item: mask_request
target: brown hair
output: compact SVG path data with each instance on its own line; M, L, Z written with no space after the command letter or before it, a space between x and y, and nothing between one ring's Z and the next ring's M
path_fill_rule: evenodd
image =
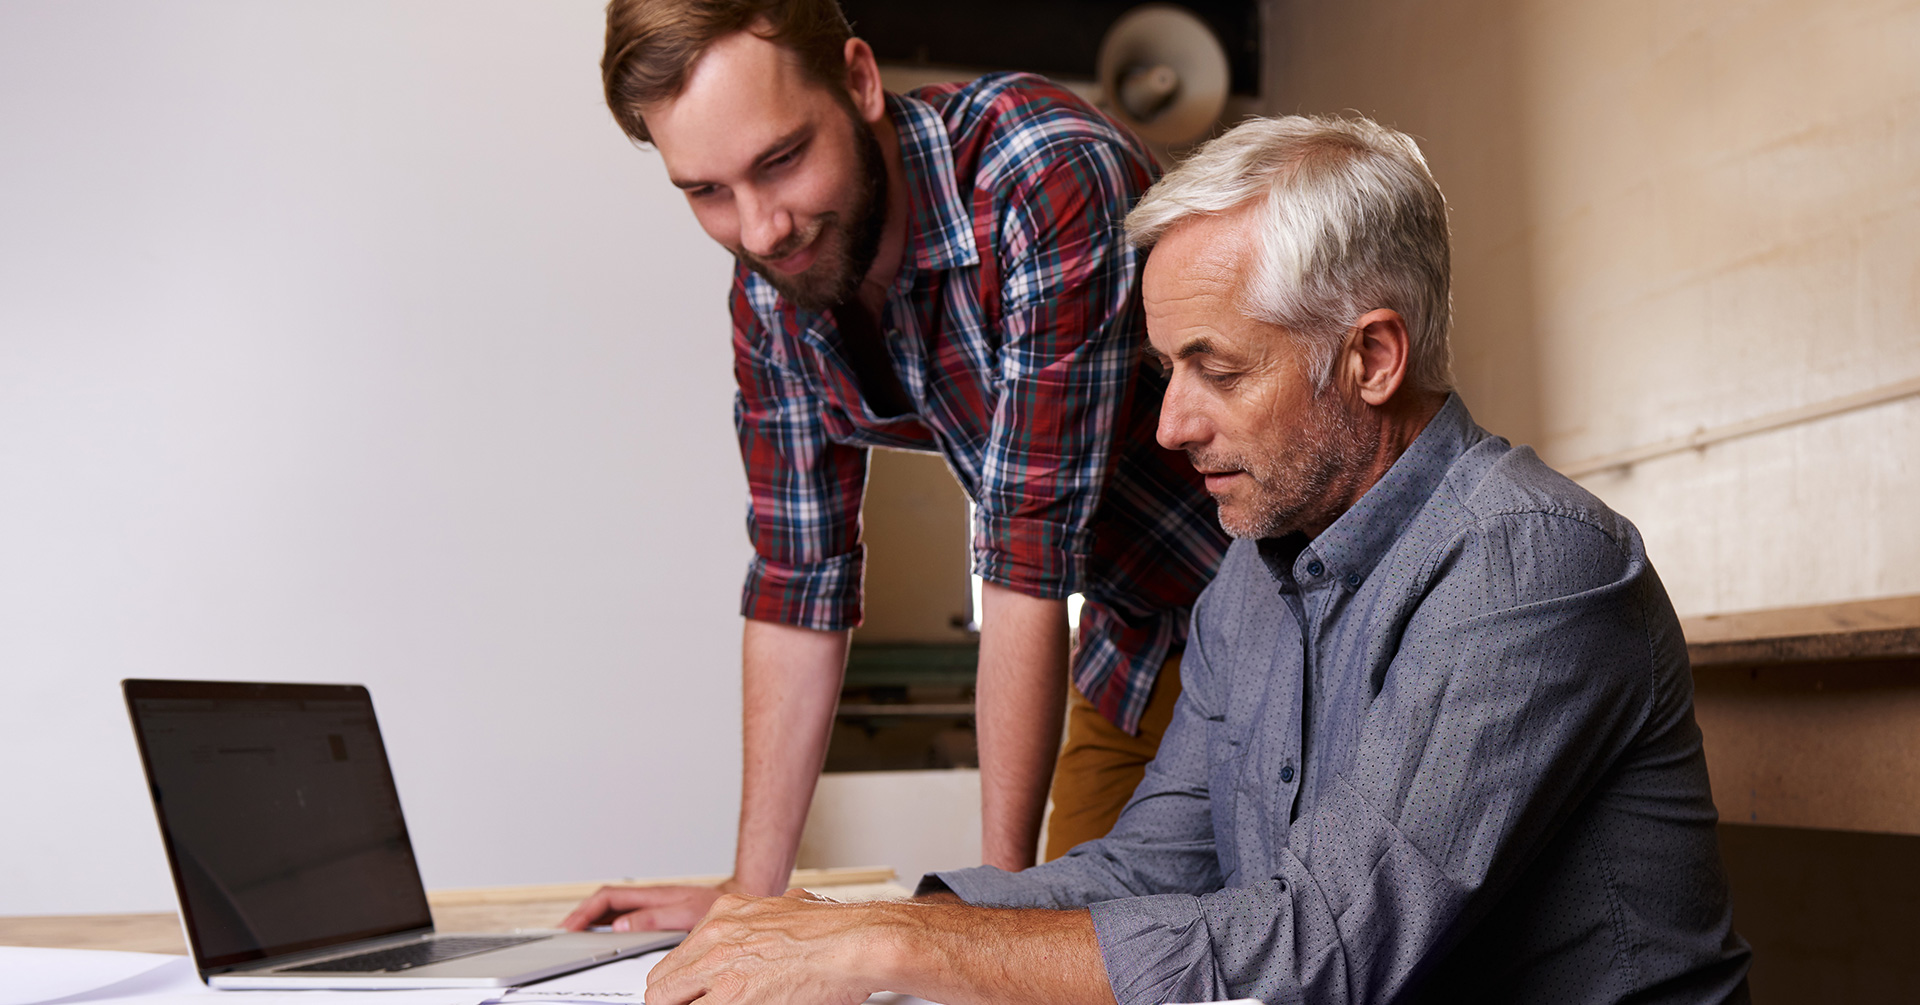
M623 131L637 143L651 140L639 107L675 97L683 90L693 66L715 40L746 29L793 52L808 77L830 87L844 85L846 74L844 46L853 33L836 0L611 0L608 6L606 43L601 68L608 106Z

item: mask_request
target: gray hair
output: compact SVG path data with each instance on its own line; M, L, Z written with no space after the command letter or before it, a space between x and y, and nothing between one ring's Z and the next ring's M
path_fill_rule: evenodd
M1147 250L1174 226L1194 216L1224 214L1263 199L1252 220L1253 260L1242 284L1240 308L1252 319L1279 326L1301 339L1318 391L1330 384L1340 349L1354 321L1374 308L1392 308L1404 317L1411 337L1408 383L1423 390L1445 391L1451 388L1449 333L1451 321L1449 241L1445 201L1415 142L1403 134L1363 118L1289 116L1251 119L1204 145L1152 187L1125 220L1129 241Z

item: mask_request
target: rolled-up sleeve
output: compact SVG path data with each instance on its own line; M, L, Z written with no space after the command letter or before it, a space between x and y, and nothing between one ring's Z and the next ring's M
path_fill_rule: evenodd
M868 462L866 449L830 441L822 416L823 403L799 373L781 365L769 352L767 336L738 279L731 299L736 383L735 422L749 490L747 529L755 551L742 592L741 613L748 618L825 630L851 628L860 622L863 561L859 515Z
M1001 225L1001 339L996 377L1000 386L984 458L974 545L974 571L986 580L1036 596L1058 598L1082 589L1093 542L1089 527L1100 500L1119 416L1124 412L1143 337L1137 295L1138 261L1120 226L1146 177L1115 144L1064 141L1044 149L1048 162L1016 174L1021 180L1007 197Z

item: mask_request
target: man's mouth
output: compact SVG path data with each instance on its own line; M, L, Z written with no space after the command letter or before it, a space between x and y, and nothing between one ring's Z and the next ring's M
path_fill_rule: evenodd
M1207 490L1211 493L1218 494L1225 491L1235 478L1242 476L1245 472L1235 469L1216 471L1201 470Z
M794 245L794 250L779 257L769 257L760 259L769 269L784 275L797 275L812 265L824 243L822 239L826 229L823 223L816 225L810 234L802 235L802 239Z

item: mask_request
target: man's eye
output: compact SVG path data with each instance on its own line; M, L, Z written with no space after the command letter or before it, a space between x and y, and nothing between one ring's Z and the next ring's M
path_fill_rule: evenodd
M764 167L769 169L783 167L795 162L801 155L805 149L806 144L800 144L775 156L764 162Z
M1201 370L1202 378L1215 387L1229 387L1239 378L1240 374L1236 372L1230 371Z

